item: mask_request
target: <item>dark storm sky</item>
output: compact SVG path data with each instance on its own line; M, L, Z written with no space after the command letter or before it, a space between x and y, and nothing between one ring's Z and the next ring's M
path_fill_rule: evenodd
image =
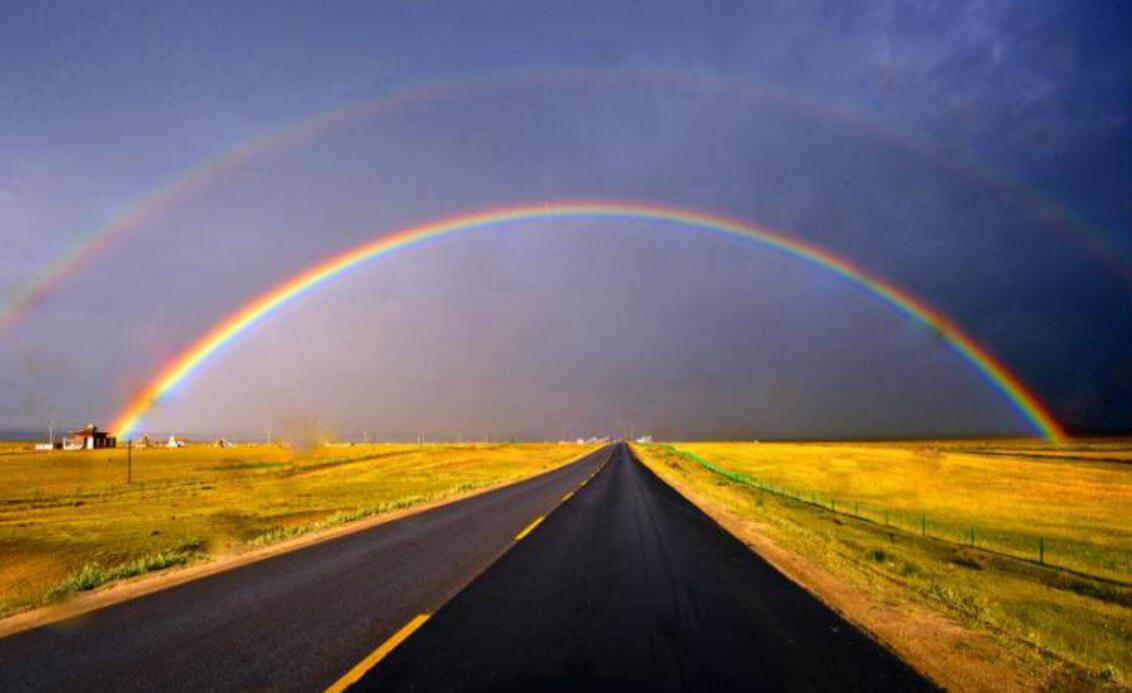
M141 226L60 283L0 338L0 429L109 420L137 387L208 327L255 295L324 257L407 225L501 205L575 198L628 199L692 207L774 227L850 259L946 312L1018 374L1066 426L1079 431L1127 430L1132 418L1132 153L1130 9L1128 3L1019 2L543 3L3 3L0 10L0 289L10 298L138 200L226 150L320 113L415 86L497 77L490 88L457 89L356 121L247 162ZM532 222L418 248L375 262L291 304L219 355L146 419L153 431L257 431L304 421L335 431L544 437L634 429L669 437L868 436L1027 432L1026 421L933 333L822 269L753 246L658 224L590 221Z

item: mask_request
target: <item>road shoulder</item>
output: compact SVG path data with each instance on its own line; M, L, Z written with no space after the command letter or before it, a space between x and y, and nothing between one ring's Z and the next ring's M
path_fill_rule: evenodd
M831 567L834 555L819 559L791 549L781 529L742 509L750 504L749 492L721 479L701 467L674 459L661 460L634 444L634 455L660 478L787 577L845 617L934 682L948 690L973 692L1066 689L1070 690L1095 689L1097 685L1069 663L1024 647L1006 647L1001 641L914 601L898 586L878 578L863 586Z

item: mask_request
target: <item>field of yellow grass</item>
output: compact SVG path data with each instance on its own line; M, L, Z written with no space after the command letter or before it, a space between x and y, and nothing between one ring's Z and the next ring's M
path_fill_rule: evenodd
M679 448L730 471L742 473L776 488L835 509L899 527L960 543L974 545L1106 577L1132 580L1132 444L1115 442L1043 449L1032 444L947 442L898 445L727 444L715 443L680 444Z
M638 453L661 477L749 533L748 539L767 542L824 577L814 580L831 592L822 596L877 633L904 656L951 689L978 690L1120 687L1132 671L1132 445L1127 441L1100 441L1055 447L1027 441L946 442L851 444L809 443L681 443L670 446L637 446ZM917 623L931 624L933 612L994 643L981 651L972 638L958 637L948 652L937 623L916 634ZM997 657L1014 668L1010 678L991 685L972 672ZM905 614L920 613L930 617L877 617L897 605Z
M127 450L109 450L36 452L8 444L0 452L0 615L47 603L110 581L261 546L304 533L387 512L511 482L563 464L592 449L584 446L543 444L438 445L374 444L339 447L326 446L299 453L283 446L249 445L230 448L191 446L179 449L150 448L133 450L132 483L127 483Z

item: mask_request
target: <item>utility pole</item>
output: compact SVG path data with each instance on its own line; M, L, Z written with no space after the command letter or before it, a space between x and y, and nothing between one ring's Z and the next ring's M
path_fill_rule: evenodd
M132 485L132 439L127 439L127 484Z

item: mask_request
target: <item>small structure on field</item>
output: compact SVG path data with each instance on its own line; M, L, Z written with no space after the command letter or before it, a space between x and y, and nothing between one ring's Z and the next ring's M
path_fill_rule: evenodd
M234 447L234 444L222 437L213 442L213 447L220 448L227 448Z
M169 448L179 448L183 447L188 441L185 439L177 438L174 434L170 434L170 435L164 447Z
M63 438L62 449L67 450L100 449L116 447L116 438L101 430L94 423L89 423L84 427Z
M154 443L150 436L147 434L142 436L137 440L133 442L134 447L141 448L146 448L153 447Z

